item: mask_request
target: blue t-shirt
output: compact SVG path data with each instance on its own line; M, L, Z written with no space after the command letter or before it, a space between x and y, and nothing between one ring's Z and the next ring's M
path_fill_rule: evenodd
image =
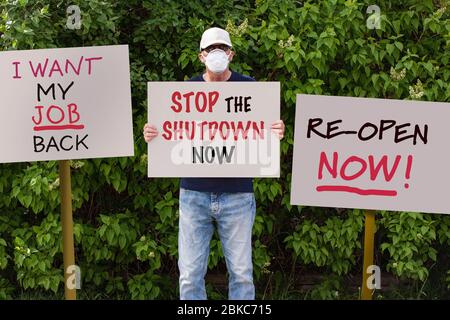
M198 191L207 192L253 192L253 178L181 178L181 188ZM226 81L256 81L252 78L232 71L230 78ZM204 81L203 75L199 75L192 78L187 81Z

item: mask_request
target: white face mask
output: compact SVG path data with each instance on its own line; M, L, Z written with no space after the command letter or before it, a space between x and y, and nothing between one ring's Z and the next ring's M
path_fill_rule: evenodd
M219 49L215 49L208 53L208 54L205 58L205 64L209 70L215 73L220 73L224 72L227 68L229 63L229 55L226 54L224 50Z

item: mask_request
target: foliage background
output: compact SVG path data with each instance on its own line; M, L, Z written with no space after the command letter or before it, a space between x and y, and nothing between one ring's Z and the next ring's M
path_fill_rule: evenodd
M286 136L282 143L282 179L256 179L257 215L254 230L254 263L258 298L291 299L353 299L358 297L362 260L363 215L360 210L289 206L295 98L296 93L442 101L450 102L450 2L426 0L376 1L381 10L381 30L371 30L366 27L367 8L373 1L340 0L318 1L261 0L227 1L221 0L169 1L118 1L0 0L0 50L7 50L121 44L129 44L132 84L136 157L72 161L76 259L82 270L81 298L100 299L128 299L177 298L177 237L178 179L146 179L146 146L140 134L146 117L146 81L183 80L202 71L202 67L197 58L199 40L204 28L216 25L229 29L237 54L231 68L262 80L280 81L282 88L282 117L287 125ZM61 235L59 216L58 170L56 162L0 164L0 299L23 298L63 298ZM450 274L450 216L403 212L382 212L377 215L376 262L383 270L382 284L384 288L376 293L376 298L449 298ZM213 238L208 274L218 276L207 281L210 298L226 298L224 282L225 267L219 240ZM82 28L68 31L66 9L69 4L78 4L82 12Z

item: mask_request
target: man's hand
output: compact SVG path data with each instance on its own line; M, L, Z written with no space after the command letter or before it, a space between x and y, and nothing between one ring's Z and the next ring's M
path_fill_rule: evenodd
M271 127L272 131L277 134L280 140L283 139L285 130L285 126L283 121L281 120L277 120L279 121L274 122Z
M144 138L147 143L151 142L154 138L158 136L159 133L158 132L157 128L153 125L146 123L148 124L145 124L143 131Z

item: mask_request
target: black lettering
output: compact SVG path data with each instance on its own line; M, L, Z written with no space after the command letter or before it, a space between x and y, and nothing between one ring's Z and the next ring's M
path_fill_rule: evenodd
M200 163L204 163L203 152L203 146L200 147L201 150L199 154L196 147L192 147L193 151L193 156L192 163L197 163L196 160L197 159L198 159Z
M407 132L407 130L400 130L405 127L408 127L412 124L408 123L404 123L406 124L399 125L395 127L395 133L394 142L397 143L398 143L404 140L415 137L413 136L415 135L407 135L403 137L401 137L399 136Z
M208 163L212 163L214 161L215 155L215 151L213 147L209 146L207 148L206 146L205 155L206 160ZM210 151L210 153L207 152Z
M46 152L49 152L49 150L51 147L56 148L56 150L59 152L60 151L56 142L55 138L52 136L50 139L46 149Z
M80 144L82 144L85 148L86 150L89 149L85 143L84 144L84 140L88 137L87 133L81 140L79 140L79 136L77 134L76 139L76 149L78 152Z
M47 90L44 90L44 88L38 82L37 87L37 96L39 103L41 100L41 90L47 96L51 89L52 91L52 95L54 101L56 99L55 94L55 85L53 84L49 86Z
M382 140L384 131L385 131L393 127L396 123L396 121L392 120L381 120L380 122L379 139L380 140ZM387 123L387 127L386 125Z
M373 137L378 133L378 127L375 125L369 122L366 122L360 129L358 133L358 138L363 141L369 140ZM366 127L371 127L374 129L372 133L369 136L363 137L362 133Z
M69 147L71 148L65 148L63 144L64 140L68 138L73 139L73 137L68 135L67 135L63 137L62 137L60 141L60 145L61 149L65 151L69 151L73 149L73 144Z
M216 147L217 155L217 156L219 160L219 164L221 164L223 163L223 159L225 158L227 163L230 163L232 159L232 156L234 152L235 148L235 146L232 146L228 155L226 146L223 146L222 151L223 152L219 152L219 147Z
M38 152L37 153L41 152L45 149L45 145L43 143L44 139L40 136L33 136L34 152Z
M417 141L417 137L419 136L419 138L424 142L422 143L427 144L428 140L428 126L426 123L424 126L424 131L423 136L418 125L415 125L414 138L413 144L415 145Z
M72 81L68 87L64 90L62 86L58 83L58 87L60 88L62 95L62 99L65 100L65 97L67 93L74 83L74 81Z
M251 111L250 107L250 103L248 102L252 97L250 96L248 96L244 98L244 111L247 112Z
M331 132L336 130L340 128L337 126L333 127L331 126L338 123L342 123L342 122L341 118L340 120L336 120L331 122L328 122L327 127L327 138L329 139L333 138L342 134L356 134L356 131L341 131L334 134L331 134Z
M321 133L315 129L315 128L323 123L323 119L319 118L311 118L313 119L309 119L308 123L307 134L307 138L309 138L311 137L311 133L312 131L319 136L323 138L327 138L327 135Z
M229 98L225 98L225 100L227 103L227 112L230 113L231 111L231 105L230 103L233 98L234 97L227 97Z

